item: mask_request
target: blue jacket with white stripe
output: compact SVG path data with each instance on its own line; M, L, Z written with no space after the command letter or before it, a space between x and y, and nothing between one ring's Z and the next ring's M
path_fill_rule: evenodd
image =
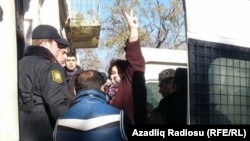
M127 127L131 122L124 112L108 104L104 93L98 90L93 89L91 90L83 90L77 95L74 103L66 113L57 120L56 126L54 130L54 140L57 141L122 141L127 140Z

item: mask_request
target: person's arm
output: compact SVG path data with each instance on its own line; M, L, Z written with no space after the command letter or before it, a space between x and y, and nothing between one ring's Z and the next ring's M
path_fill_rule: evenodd
M147 112L146 108L147 104L147 93L146 89L144 73L145 71L145 61L141 51L139 36L139 23L137 17L133 15L133 11L131 9L130 14L126 13L125 13L127 21L129 26L130 34L128 41L126 44L126 58L128 62L128 66L126 71L127 77L130 80L132 88L133 105L134 109L134 123L137 124L144 124L146 120Z
M128 24L130 34L128 39L126 43L126 49L125 47L126 55L126 60L127 60L129 65L126 71L128 75L132 77L132 75L134 72L135 71L140 71L144 72L145 70L145 61L141 51L139 37L139 22L137 17L133 15L133 10L129 10L131 11L129 13L125 12L125 16Z
M67 94L69 93L67 84L65 79L66 79L64 75L63 68L58 64L52 64L52 66L48 66L45 68L44 66L44 71L40 73L43 74L42 90L42 95L45 103L48 107L50 112L54 119L56 119L60 116L68 109L69 105L68 99L67 98Z

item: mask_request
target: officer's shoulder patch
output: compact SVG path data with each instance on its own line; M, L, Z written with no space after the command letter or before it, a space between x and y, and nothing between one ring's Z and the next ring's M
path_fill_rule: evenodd
M57 83L62 83L63 81L61 72L57 70L52 70L52 80L56 82Z

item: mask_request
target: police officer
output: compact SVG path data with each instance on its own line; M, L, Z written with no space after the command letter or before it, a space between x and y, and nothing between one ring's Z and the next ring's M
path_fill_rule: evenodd
M55 57L61 48L66 48L69 44L66 40L61 38L56 28L52 26L48 25L39 25L33 30L32 37L32 45L27 47L24 53L24 57L19 60L19 93L18 97L19 101L20 134L20 141L53 141L53 131L55 124L57 118L61 115L68 109L69 105L67 98L68 91L67 87L67 83L65 77L65 73L63 68L58 62Z

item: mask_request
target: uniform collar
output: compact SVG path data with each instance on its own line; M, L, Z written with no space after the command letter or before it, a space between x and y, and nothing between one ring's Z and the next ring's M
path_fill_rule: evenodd
M50 60L55 60L55 57L47 48L39 46L28 46L25 51L24 54L24 56L29 56L33 55L44 56L44 57L49 59Z

